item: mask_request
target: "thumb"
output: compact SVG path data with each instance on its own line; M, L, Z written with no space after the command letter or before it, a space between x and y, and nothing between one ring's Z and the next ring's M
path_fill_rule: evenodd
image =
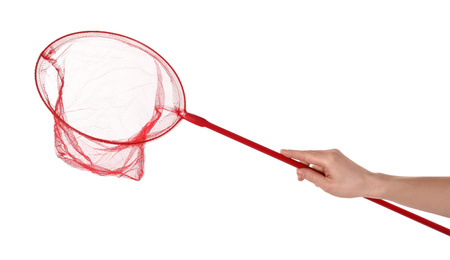
M321 188L323 188L326 182L326 177L320 173L310 168L299 168L301 169L297 169L297 171L298 179L301 181L305 179L314 184L318 187Z

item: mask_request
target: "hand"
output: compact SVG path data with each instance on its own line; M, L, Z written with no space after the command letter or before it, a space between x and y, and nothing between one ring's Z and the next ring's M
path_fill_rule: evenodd
M332 150L312 151L282 150L281 152L284 156L295 159L305 164L310 166L310 168L305 168L297 169L298 180L302 181L305 179L311 182L326 192L335 196L344 198L361 197L371 197L374 191L372 178L375 174L370 172L352 161L344 155L339 150L333 149Z

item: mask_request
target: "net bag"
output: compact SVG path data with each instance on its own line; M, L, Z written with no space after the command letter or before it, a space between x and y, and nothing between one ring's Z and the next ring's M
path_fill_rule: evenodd
M139 181L143 175L145 142L158 138L171 129L182 119L185 108L185 101L183 89L177 75L166 61L152 49L139 42L127 37L111 33L99 32L81 32L62 37L50 44L41 54L37 62L35 73L36 84L40 95L45 104L54 116L55 145L57 156L70 165L101 175L125 176Z

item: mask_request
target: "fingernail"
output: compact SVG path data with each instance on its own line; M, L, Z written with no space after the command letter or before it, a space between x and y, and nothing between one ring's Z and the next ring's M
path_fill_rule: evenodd
M297 169L297 174L299 178L304 179L306 174L306 171L303 169Z

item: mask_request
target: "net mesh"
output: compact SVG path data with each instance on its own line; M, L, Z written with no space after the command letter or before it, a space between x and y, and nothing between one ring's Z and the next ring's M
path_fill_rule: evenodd
M54 116L55 145L57 156L72 166L88 170L99 175L125 176L139 181L143 175L145 142L158 138L174 127L182 118L185 112L185 100L182 86L176 74L167 62L153 50L143 44L125 36L103 32L80 32L63 37L53 42L42 52L37 62L35 75L37 87L42 99Z

